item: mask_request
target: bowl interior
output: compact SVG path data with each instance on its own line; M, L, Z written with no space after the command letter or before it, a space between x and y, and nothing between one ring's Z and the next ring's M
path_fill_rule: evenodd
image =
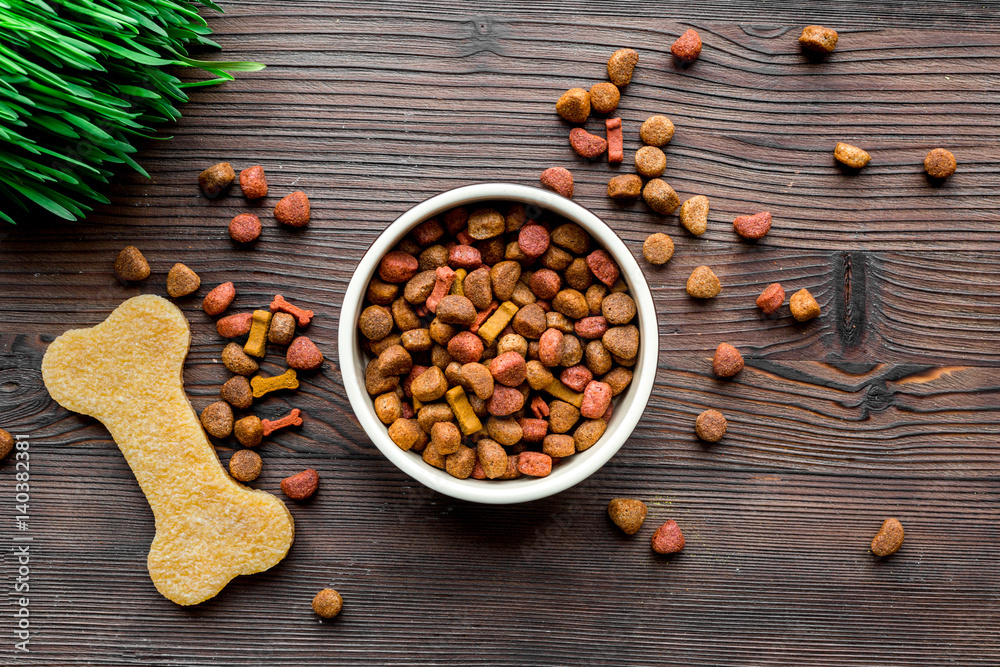
M654 304L644 276L629 250L609 227L586 209L554 193L530 187L508 184L482 184L463 187L440 194L410 209L388 227L367 252L355 273L346 292L339 327L339 350L342 372L349 399L361 425L380 451L411 477L437 491L456 498L485 503L518 503L549 496L578 483L600 468L621 446L633 430L646 406L655 374L658 354L658 332ZM365 389L364 371L368 362L357 339L357 323L367 286L376 271L380 258L422 221L455 207L491 201L516 201L550 211L586 229L614 258L637 306L637 326L640 332L640 347L632 381L626 391L614 399L615 408L606 432L594 446L561 461L546 478L523 477L500 481L460 479L425 463L418 454L402 451L388 436L387 428L376 416L373 401Z

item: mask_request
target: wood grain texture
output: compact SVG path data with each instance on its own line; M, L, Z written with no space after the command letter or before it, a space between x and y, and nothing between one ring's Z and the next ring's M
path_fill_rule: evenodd
M256 59L269 67L218 88L194 89L169 142L148 141L138 157L153 178L122 174L88 222L0 228L0 426L31 439L31 654L14 655L14 461L0 465L0 663L33 665L768 665L1000 664L996 594L1000 464L1000 250L995 75L1000 49L1000 6L995 3L652 3L449 3L240 0L226 3L227 15L209 18L228 59ZM375 450L351 413L336 362L340 301L359 259L385 226L412 205L445 189L483 180L535 184L542 169L558 164L574 171L578 201L608 222L638 258L647 234L665 230L678 247L669 265L647 269L660 327L660 364L648 410L622 451L590 479L552 499L492 508L450 500L410 481ZM274 435L261 449L265 470L255 486L278 494L281 478L312 466L323 478L316 498L292 507L298 534L288 558L271 571L232 582L219 597L189 610L172 605L152 588L144 561L154 531L148 506L123 458L101 424L55 406L42 385L39 368L46 344L66 329L97 324L126 297L165 292L166 271L179 260L198 272L205 287L179 302L194 334L184 380L196 410L213 401L228 375L217 358L224 343L199 305L208 288L230 279L238 285L235 312L259 308L280 292L318 313L308 332L329 361L296 392L259 400L254 412L270 419L299 406L306 424ZM564 89L603 81L606 57L622 45L640 50L640 66L621 100L627 164L615 169L575 157L552 103ZM683 197L706 193L712 204L709 232L699 239L638 203L613 203L604 192L611 175L630 172L641 120L663 112L677 124L665 177ZM272 197L250 206L238 195L207 202L194 186L197 172L218 160L266 166ZM824 314L809 323L760 315L753 300L770 281L814 293ZM298 188L310 194L314 221L303 231L280 229L269 212L278 197ZM651 508L645 529L631 539L616 531L605 515L613 497L641 497ZM804 58L794 40L805 23L827 24L841 31L839 49L822 63ZM143 286L122 286L109 271L115 254L128 243L142 248L155 273ZM264 234L253 250L234 249L225 229L229 218L249 208L264 220ZM868 554L870 539L887 516L898 516L907 531L902 551L883 561ZM922 172L923 155L938 144L956 152L960 171L944 185L929 184ZM731 230L733 216L767 209L775 215L773 231L756 245L740 241ZM647 543L656 525L675 518L688 538L683 554L657 559ZM710 374L710 354L721 340L739 346L748 366L736 379L721 381ZM710 264L725 285L718 299L695 303L683 290L691 269ZM697 64L679 69L669 58L669 45L688 26L698 29L706 46ZM694 438L693 419L710 406L726 413L730 432L714 446ZM840 139L863 146L875 157L863 171L848 174L833 163L832 147ZM325 585L343 593L346 611L334 622L319 622L308 602ZM281 372L284 359L271 353L263 371ZM219 441L219 458L227 462L236 443Z

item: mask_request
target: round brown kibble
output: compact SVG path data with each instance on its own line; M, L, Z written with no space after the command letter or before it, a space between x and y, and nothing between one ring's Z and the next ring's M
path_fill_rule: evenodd
M431 444L437 451L440 455L448 455L458 451L461 444L462 436L457 426L453 423L449 421L435 422L430 429Z
M248 449L244 449L234 453L229 462L229 467L230 473L235 480L242 482L249 482L255 480L259 475L262 469L262 458L255 452Z
M863 167L869 162L871 158L870 154L858 147L841 142L835 146L834 156L836 160L849 167L859 169Z
M686 286L686 290L689 295L696 298L712 298L718 295L722 288L720 280L708 266L700 266L695 268L688 279Z
M941 148L937 148L930 151L925 158L924 163L925 170L929 177L943 179L949 177L956 171L957 163L954 155L948 150Z
M872 539L871 548L872 553L881 557L885 557L893 554L902 546L904 539L904 529L898 519L894 518L888 518L884 522L876 536Z
M672 214L680 205L680 201L678 196L671 186L661 179L657 178L649 180L643 190L642 195L648 206L656 212L665 215Z
M695 431L698 437L707 442L717 442L722 439L726 432L727 424L725 417L717 410L709 409L701 413L697 418L695 424Z
M200 173L198 179L199 185L206 196L213 199L228 189L236 177L235 171L228 162L221 162L206 169Z
M200 416L201 421L206 431L211 435L217 438L223 438L227 437L232 433L233 427L233 413L229 404L223 401L216 401L205 408L202 412Z
M359 319L359 327L363 335L370 340L375 341L381 340L390 334L394 325L394 321L389 310L383 306L373 305L366 308L362 313Z
M559 115L569 122L578 123L584 123L587 119L590 113L591 105L590 93L586 90L581 88L573 88L566 91L559 99L556 104L556 110Z
M608 196L614 199L636 199L641 195L642 187L642 182L641 178L633 174L627 174L612 177L608 183Z
M707 197L703 195L696 195L685 201L681 207L679 218L682 225L691 233L699 236L703 234L707 231L707 222L709 210L709 201Z
M275 344L286 345L292 341L295 335L296 325L295 317L289 313L277 312L272 317L268 331L268 341Z
M628 294L622 293L614 293L607 296L602 303L602 314L606 321L612 326L616 326L628 324L637 315L637 308L635 302Z
M745 363L743 357L735 347L727 343L720 343L713 358L713 371L717 376L726 378L736 376L744 367Z
M833 52L838 42L838 33L832 29L817 25L810 25L804 27L801 35L798 40L802 48L821 54L827 54Z
M255 447L261 443L263 436L263 426L260 418L254 415L250 415L240 419L235 422L233 430L238 441L245 447Z
M608 506L608 513L613 522L625 533L629 535L635 534L642 526L647 514L647 506L642 501L635 499L618 498L611 500Z
M7 457L15 445L15 440L9 432L3 429L0 429L0 461Z
M607 67L608 77L613 84L620 88L629 84L635 67L637 65L639 58L638 54L635 50L626 48L615 51L608 60Z
M666 157L662 150L654 146L644 146L635 152L635 163L636 169L640 175L649 178L655 178L660 176L664 172L666 165Z
M319 591L312 601L312 607L315 613L321 617L327 619L335 618L341 611L343 607L343 598L336 590L327 588Z
M591 108L599 113L612 113L617 107L620 100L620 92L618 88L615 84L608 82L601 82L592 86L590 90Z
M252 404L253 400L253 396L251 386L246 377L241 375L235 375L226 382L222 387L220 391L220 397L225 401L234 407L241 409L249 408Z
M242 346L236 343L230 342L224 349L221 356L224 366L233 373L240 375L248 376L256 373L259 367L258 363L249 357L244 351Z
M654 233L647 238L643 244L643 255L647 262L654 265L662 265L670 260L674 252L674 244L671 238L667 235L663 233Z
M274 215L277 220L283 224L293 227L301 227L306 225L310 220L311 212L310 203L304 192L297 191L288 195L278 202L274 210Z
M232 219L229 225L229 233L232 239L239 243L249 243L254 241L260 236L262 229L262 224L258 216L248 213L244 213L236 216Z
M117 276L123 280L130 281L139 281L147 279L151 272L149 263L138 249L133 246L127 246L117 255L114 265L114 271Z
M168 273L166 286L169 295L174 298L177 298L189 295L198 290L201 284L200 278L192 269L181 263L176 263Z
M268 187L264 170L261 165L256 165L240 171L239 180L240 187L245 197L251 200L263 198L267 195Z
M645 144L656 147L661 147L669 143L675 133L675 128L672 122L667 117L660 115L655 115L643 122L640 128L640 137Z
M790 297L790 308L794 319L800 322L804 322L812 319L818 316L821 311L819 304L813 296L808 290L803 288Z

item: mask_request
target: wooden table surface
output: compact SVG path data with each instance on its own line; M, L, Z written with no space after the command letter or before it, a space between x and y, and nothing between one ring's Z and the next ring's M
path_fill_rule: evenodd
M0 231L0 426L30 439L31 500L27 531L15 531L14 457L0 466L0 532L4 605L0 617L0 660L5 664L72 665L641 665L998 665L1000 498L1000 208L998 160L1000 17L996 3L832 3L809 10L796 3L606 3L508 2L501 7L444 2L226 2L227 15L209 19L228 59L259 59L269 67L220 87L194 90L170 141L145 143L138 158L153 178L124 174L86 223L25 225ZM678 246L669 265L647 269L660 323L659 367L648 411L622 450L593 477L556 497L517 506L478 506L435 494L405 477L374 448L351 413L338 369L336 336L341 296L360 257L384 227L411 206L447 188L486 180L536 185L539 172L557 164L574 171L577 201L608 221L638 258L646 235L665 230ZM272 417L298 406L308 415L302 429L280 433L263 446L264 472L254 486L277 493L280 479L307 466L319 470L323 485L311 503L291 504L298 535L286 560L269 572L233 581L215 600L181 609L157 594L146 571L152 515L124 459L101 424L57 407L42 386L39 367L47 343L66 329L96 324L124 299L142 293L165 294L165 272L179 260L199 273L206 288L178 303L191 321L193 342L184 377L196 410L213 400L227 375L217 358L223 344L199 306L207 288L230 279L238 285L237 309L260 307L279 291L318 312L309 332L329 361L299 392L262 401L257 414ZM619 169L575 157L553 103L564 89L604 81L607 56L626 45L640 51L640 64L621 101L627 160ZM677 125L665 177L684 198L705 193L713 206L709 231L699 239L640 204L617 204L604 193L610 175L628 172L640 121L659 112ZM235 249L226 234L228 219L249 207L236 194L210 203L194 183L200 169L221 160L266 166L273 195L261 205L264 235L253 251ZM764 319L753 305L757 293L770 282L811 290L824 309L818 320ZM30 535L30 654L14 652L17 568L13 538ZM268 211L278 197L296 188L309 193L313 222L299 233L279 228ZM651 508L647 524L633 539L619 534L606 517L607 502L619 496L642 498ZM821 63L802 56L795 38L806 23L826 24L840 31L838 51ZM140 286L122 286L110 272L116 252L131 243L143 250L155 274ZM655 526L672 517L684 528L688 547L673 559L654 557L647 544ZM686 276L699 263L712 266L725 286L720 298L697 304L683 292ZM907 542L895 556L881 561L869 554L870 539L889 515L904 523ZM767 209L775 216L771 233L756 246L739 241L730 229L733 216ZM722 340L740 347L748 366L733 382L713 378L708 357ZM942 186L929 183L921 168L925 152L940 145L956 153L959 172ZM709 406L725 412L731 429L722 443L707 445L693 437L694 417ZM701 58L686 70L672 63L668 46L689 26L705 41ZM344 594L346 610L334 622L320 622L308 605L315 591L330 585ZM863 146L874 158L859 174L837 168L831 150L841 140ZM233 443L219 443L220 458L228 460ZM275 353L263 369L281 370Z

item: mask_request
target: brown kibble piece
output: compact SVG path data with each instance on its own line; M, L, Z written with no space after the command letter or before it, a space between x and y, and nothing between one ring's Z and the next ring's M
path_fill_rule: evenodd
M402 402L398 394L394 392L387 392L376 397L374 403L376 414L380 421L385 424L391 424L398 419L402 417Z
M254 447L260 444L263 438L263 427L260 418L254 415L250 415L240 419L235 422L233 430L238 441L245 447Z
M312 607L315 613L321 617L327 619L335 618L341 611L343 606L343 598L336 590L327 588L319 591L312 601Z
M823 54L827 54L833 52L838 42L838 36L837 32L829 28L817 25L810 25L804 27L801 35L798 40L802 47L810 51Z
M388 283L405 283L415 276L419 268L419 261L411 254L397 250L389 252L381 259L378 270L380 279Z
M642 189L642 182L641 178L633 174L626 174L612 177L608 183L608 196L614 199L636 199L641 195Z
M684 537L677 523L673 520L669 520L657 529L651 540L651 547L654 552L661 554L671 554L680 552L684 548L685 542Z
M461 444L454 453L447 455L445 462L445 471L455 477L461 479L466 479L470 476L477 461L476 450Z
M696 417L695 428L697 436L704 441L714 443L722 439L726 432L727 422L722 413L716 410L710 409L704 411Z
M147 279L151 272L149 263L138 249L134 246L125 246L117 256L114 265L114 271L117 276L123 280L128 281L139 281Z
M225 401L234 407L240 409L247 409L252 405L253 399L252 390L248 379L244 376L240 375L236 375L229 379L220 389L220 397Z
M617 107L620 100L620 92L618 88L615 84L608 82L600 82L592 86L590 90L590 99L593 110L599 113L612 113Z
M744 359L737 349L733 346L727 343L719 343L713 359L713 371L717 376L726 378L734 376L744 368Z
M234 453L230 459L229 464L229 470L232 477L240 482L249 482L257 479L262 469L262 461L260 456L255 452L249 449L243 449Z
M669 143L675 132L675 127L671 120L665 116L659 115L654 115L645 120L640 127L640 138L647 145L655 147L662 147Z
M240 188L247 199L253 200L262 198L266 196L268 191L268 185L263 167L259 165L255 165L241 171L239 177Z
M468 221L468 226L466 232L472 239L479 240L483 240L493 238L503 233L505 229L505 217L498 211L491 208L481 208L473 211L470 215Z
M274 209L274 216L281 223L293 227L301 227L306 225L310 220L311 215L310 202L304 192L300 191L296 191L288 195L278 202Z
M662 265L671 259L674 252L674 244L671 238L667 235L663 233L655 233L646 238L643 244L643 255L647 262L654 265Z
M232 433L233 425L233 413L229 404L223 401L216 401L205 408L200 415L200 419L206 431L211 435L217 438L223 438L227 437Z
M449 455L457 451L461 444L462 436L457 425L449 421L443 421L432 424L430 431L430 444L437 449L438 453L444 456Z
M675 41L671 48L671 53L678 59L684 62L689 63L697 59L702 49L702 42L698 33L692 29L688 29Z
M607 511L610 518L625 534L632 535L639 531L647 515L647 505L638 499L617 498L610 501Z
M286 355L286 363L288 367L298 370L314 370L322 365L324 358L322 353L312 341L307 336L299 336L292 341L287 350Z
M587 90L580 88L572 88L563 93L556 104L556 110L559 115L569 122L578 123L584 123L589 116L591 108L591 103L590 94Z
M622 293L614 293L609 295L602 301L601 308L602 315L610 325L615 326L628 324L637 315L637 308L634 300L628 294Z
M836 145L834 153L835 159L849 167L859 169L863 167L870 161L871 157L869 153L855 146L841 142Z
M619 49L612 54L608 61L607 66L608 77L613 84L619 88L626 86L630 82L634 69L638 62L639 58L638 53L632 49Z
M803 288L790 297L790 306L793 317L800 322L805 322L818 316L821 311L819 304L813 296L807 289Z
M661 149L654 146L644 146L637 150L634 157L636 169L641 176L648 178L655 178L660 176L664 172L666 165L666 159L665 155Z
M734 222L734 230L742 237L747 239L756 240L763 238L768 232L771 226L772 218L771 214L765 211L752 215L735 217Z
M203 309L206 314L210 316L215 316L220 314L227 309L235 298L236 292L233 282L225 282L212 289L205 297L203 301Z
M295 335L296 325L295 318L290 314L283 312L278 312L273 314L268 331L268 341L273 344L288 345L293 339Z
M606 151L608 145L606 140L599 136L591 134L582 128L577 127L571 130L569 136L570 145L577 154L588 159L593 159L598 157Z
M722 288L720 280L709 267L704 265L695 268L692 272L687 281L686 290L689 295L696 298L712 298L718 295Z
M203 193L209 198L214 198L218 196L228 189L236 178L236 174L231 165L227 162L221 162L206 169L199 174L198 181L200 187Z
M431 366L413 380L410 389L414 397L420 401L426 403L435 401L441 398L448 389L448 382L442 370L436 366Z
M362 313L359 319L359 327L363 335L370 340L375 341L381 340L390 334L394 325L393 319L389 309L383 306L372 305L367 307Z
M441 299L436 310L437 319L446 324L454 324L467 327L473 324L477 316L477 312L473 304L467 297L456 295L447 295Z
M680 210L679 217L681 224L691 233L699 236L705 233L707 229L707 222L709 210L709 201L707 197L703 195L696 195L685 201Z
M477 455L479 463L482 465L486 477L490 479L496 479L500 477L507 471L508 465L507 455L502 446L498 443L489 439L481 439L477 446Z
M785 296L785 292L780 283L772 283L765 288L756 300L756 304L761 311L768 315L775 313L782 306Z
M395 420L388 428L388 435L393 442L404 451L419 447L420 443L427 437L427 433L422 429L417 420L400 417Z
M256 240L260 235L262 231L262 224L259 218L255 214L247 213L243 213L236 216L231 220L228 230L230 235L233 240L239 243L250 243Z
M904 529L900 522L895 518L887 518L876 535L871 542L871 552L877 556L884 557L894 554L902 546L904 539Z
M671 186L661 179L657 178L652 178L645 186L642 193L647 205L656 212L665 215L672 214L680 205L680 201L678 196Z
M573 187L573 178L570 172L566 169L562 167L551 167L541 173L540 180L543 186L567 198L572 198L574 190Z
M957 163L954 155L948 150L941 148L935 148L929 152L925 158L924 163L925 170L928 175L933 178L943 179L949 177L956 171Z
M289 498L295 500L304 500L310 497L316 492L319 482L319 474L313 469L306 469L306 470L284 479L280 483L281 491Z
M200 278L192 269L181 263L176 263L168 273L166 286L169 295L174 298L177 298L189 295L198 290L201 284Z
M0 461L7 457L12 450L15 444L15 439L9 432L3 429L0 429Z

